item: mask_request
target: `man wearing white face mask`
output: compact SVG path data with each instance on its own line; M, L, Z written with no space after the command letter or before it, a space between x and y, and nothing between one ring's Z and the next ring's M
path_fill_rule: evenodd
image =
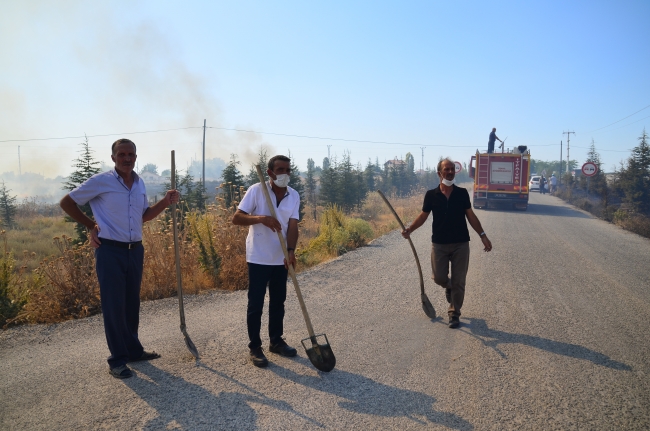
M486 252L491 251L492 245L482 228L479 220L472 210L468 190L455 185L455 163L448 158L440 161L437 168L439 178L441 182L440 186L426 193L421 213L408 228L402 231L402 236L407 239L410 234L425 223L430 213L433 212L432 235L432 248L431 259L434 282L447 290L446 294L449 305L448 311L450 328L457 328L460 324L460 310L463 304L465 293L465 285L469 262L470 249L469 244L470 239L465 218L479 235Z
M289 157L278 155L269 159L267 173L271 181L253 185L248 189L232 219L233 225L250 226L246 242L246 254L248 265L249 282L247 316L247 324L249 340L250 358L256 367L267 367L268 361L262 350L262 342L260 336L261 320L267 284L269 292L269 320L268 329L270 341L269 351L288 357L296 356L297 351L286 343L282 337L283 332L284 305L286 298L286 287L289 264L295 267L296 261L294 252L298 239L298 229L300 197L297 191L288 186L291 170ZM262 187L267 187L279 221L273 218L266 202ZM286 261L276 231L282 232L285 238L290 262Z

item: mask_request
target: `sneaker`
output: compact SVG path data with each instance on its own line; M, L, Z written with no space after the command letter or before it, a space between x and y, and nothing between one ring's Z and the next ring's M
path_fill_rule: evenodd
M450 316L449 318L449 322L448 327L454 329L459 327L460 325L459 317L457 316Z
M124 379L129 378L133 376L132 370L125 365L123 365L118 367L112 368L109 370L109 374L114 377L120 379Z
M291 347L282 339L275 344L270 344L269 351L287 357L293 357L297 355L297 350Z
M250 349L250 358L253 364L257 367L263 368L268 366L268 360L264 354L262 349L263 348L259 347L258 348Z

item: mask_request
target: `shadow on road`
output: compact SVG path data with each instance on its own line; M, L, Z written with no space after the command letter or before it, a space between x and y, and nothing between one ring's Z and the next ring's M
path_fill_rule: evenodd
M302 375L283 367L276 365L268 368L279 376L295 383L345 399L338 402L339 406L352 412L383 417L406 417L421 425L439 424L452 429L467 430L474 429L473 425L467 421L452 413L435 411L433 407L436 399L426 394L409 390L401 389L380 383L361 375L347 372L336 369L329 373L321 373L317 376L309 375ZM297 358L296 362L303 363L307 368L312 366L306 358Z
M560 342L540 337L495 330L488 328L487 324L484 319L470 318L468 323L463 323L461 330L469 334L482 341L484 345L492 348L501 356L505 358L506 356L498 347L499 344L513 343L534 347L552 353L589 361L597 365L603 366L617 370L628 371L632 371L631 367L625 364L614 360L603 354L575 344Z
M257 430L257 413L248 403L263 404L298 416L320 427L322 425L294 411L287 402L273 399L222 373L199 364L199 366L245 389L249 394L234 392L222 392L217 395L197 385L170 374L148 363L142 363L135 366L136 377L124 380L124 383L157 412L158 416L145 425L142 429L149 430L174 429L193 430L203 429L236 430Z

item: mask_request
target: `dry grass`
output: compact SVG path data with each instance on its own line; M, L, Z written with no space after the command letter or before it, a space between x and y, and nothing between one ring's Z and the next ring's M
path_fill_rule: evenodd
M650 239L650 218L641 214L629 213L619 210L614 213L613 222L624 229L645 237Z
M52 240L53 237L60 237L64 235L70 236L74 235L74 224L65 222L62 217L44 216L35 213L32 217L17 218L15 228L7 231L7 248L19 260L20 266L25 266L30 271L39 267L39 262L44 259L59 253L57 246Z
M18 229L9 231L5 237L8 256L19 255L20 263L10 265L12 274L7 284L8 297L25 304L11 323L50 323L92 315L100 311L100 295L95 271L94 252L89 245L74 247L70 235L73 231L73 224L63 222L61 216L45 217L36 211L31 211L18 220ZM235 201L228 208L220 198L203 213L191 212L179 215L179 252L184 293L195 293L216 288L231 290L247 289L248 281L245 246L248 228L233 225L231 219L243 191L229 190ZM299 258L298 271L333 258L344 252L363 245L372 239L398 228L398 224L377 193L370 193L362 209L356 213L345 216L341 214L322 217L328 210L322 207L306 208L306 216L299 224L300 235L296 253ZM145 261L141 293L142 300L176 296L175 255L171 222L168 211L143 227L143 241L145 248ZM419 214L423 193L404 198L388 197L405 224L409 223ZM335 234L341 237L338 244L330 240ZM44 239L54 237L54 241Z

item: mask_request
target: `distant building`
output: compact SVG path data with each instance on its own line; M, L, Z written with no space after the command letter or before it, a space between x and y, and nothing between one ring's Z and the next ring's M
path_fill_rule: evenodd
M150 172L143 172L139 174L138 175L146 182L144 183L148 185L151 184L162 184L167 181L168 181L168 179L157 174Z
M384 168L387 170L391 168L407 167L406 166L406 162L402 160L395 158L384 163Z

